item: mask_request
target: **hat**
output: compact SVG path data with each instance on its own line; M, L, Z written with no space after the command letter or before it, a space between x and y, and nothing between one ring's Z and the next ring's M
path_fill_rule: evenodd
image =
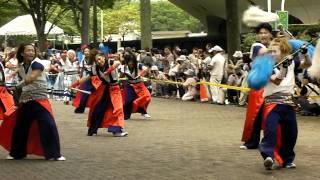
M122 47L121 46L118 50L118 52L123 51L124 51L124 48Z
M159 70L157 66L152 66L151 69L151 71L158 71Z
M186 61L187 59L188 58L184 55L180 55L177 59L176 61Z
M194 70L190 69L189 69L185 71L184 70L184 74L190 76L194 76L194 72L195 74Z
M216 51L218 51L219 52L224 50L220 47L221 46L215 45L214 47L209 50Z
M242 52L240 51L235 51L235 53L233 55L234 58L242 58L243 56Z

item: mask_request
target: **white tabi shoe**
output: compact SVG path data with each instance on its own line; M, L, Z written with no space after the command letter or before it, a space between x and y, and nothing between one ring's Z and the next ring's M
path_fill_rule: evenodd
M142 114L143 117L147 119L150 119L152 117L148 114Z
M14 160L14 157L13 157L9 155L6 157L6 160Z
M56 161L66 161L66 158L63 156L58 157L60 158L53 158L47 160Z
M117 133L113 133L113 136L116 137L123 137L128 136L128 133L126 132L121 132Z

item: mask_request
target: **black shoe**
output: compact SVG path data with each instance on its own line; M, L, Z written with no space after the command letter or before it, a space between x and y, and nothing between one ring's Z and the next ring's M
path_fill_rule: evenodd
M83 108L76 108L74 111L74 113L84 113L85 109Z

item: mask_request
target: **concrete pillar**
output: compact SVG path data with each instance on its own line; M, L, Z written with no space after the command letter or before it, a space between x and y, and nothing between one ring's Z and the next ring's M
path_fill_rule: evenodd
M141 49L148 48L152 49L152 43L151 24L151 4L150 0L140 0L140 10L141 28Z
M239 16L239 0L226 0L226 14L227 34L227 45L228 57L231 58L233 54L236 50L240 50L240 25L241 19Z

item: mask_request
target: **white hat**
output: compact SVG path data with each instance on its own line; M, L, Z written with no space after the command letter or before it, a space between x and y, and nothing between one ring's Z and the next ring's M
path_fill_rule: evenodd
M220 46L216 45L211 49L214 51L223 51L223 50Z
M124 51L124 49L125 48L121 47L119 48L118 49L118 53L120 51Z
M188 58L184 55L180 55L176 60L177 61L186 61L187 59Z
M238 58L242 58L243 56L243 55L241 51L235 51L235 54L234 52L233 57Z
M159 70L157 66L152 66L151 69L153 71L158 71Z
M185 71L184 70L184 74L190 76L194 76L195 72L193 71L195 70L189 69Z
M207 51L210 53L212 53L214 51L213 48L211 48Z

